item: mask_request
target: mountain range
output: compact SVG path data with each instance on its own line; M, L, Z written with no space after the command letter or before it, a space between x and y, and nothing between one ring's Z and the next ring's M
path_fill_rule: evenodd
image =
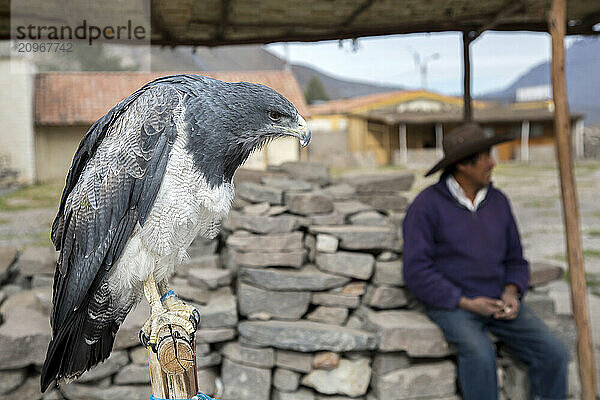
M584 113L588 125L600 123L600 37L586 37L572 43L566 50L565 67L569 104L571 113ZM515 100L518 88L548 85L551 86L551 64L548 60L533 67L518 78L504 89L478 96L482 99L490 99L508 102Z

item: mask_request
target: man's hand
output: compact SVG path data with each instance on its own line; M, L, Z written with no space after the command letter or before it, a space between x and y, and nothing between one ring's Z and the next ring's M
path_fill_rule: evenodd
M518 314L520 303L518 296L519 290L514 284L510 284L506 286L504 291L502 295L502 299L504 306L502 310L494 314L494 318L501 319L506 319L511 320L516 318Z
M484 316L488 316L495 315L503 310L504 304L502 300L485 297L478 297L472 298L461 297L459 301L459 307L471 312Z

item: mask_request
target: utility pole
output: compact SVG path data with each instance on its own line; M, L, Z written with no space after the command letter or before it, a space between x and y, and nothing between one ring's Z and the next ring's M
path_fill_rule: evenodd
M440 53L434 53L422 58L420 54L416 50L409 48L413 56L416 68L419 70L421 83L421 90L427 90L428 63L432 61L440 58Z

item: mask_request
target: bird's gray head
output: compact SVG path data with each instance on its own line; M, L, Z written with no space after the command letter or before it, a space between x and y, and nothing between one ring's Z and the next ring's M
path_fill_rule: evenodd
M202 81L202 93L190 106L186 111L186 119L194 128L190 134L189 150L194 154L195 162L212 185L231 180L236 169L254 152L270 141L280 137L292 136L298 139L303 147L309 143L311 134L306 122L291 103L284 97L272 89L262 85L243 82L237 83L227 83L210 79Z

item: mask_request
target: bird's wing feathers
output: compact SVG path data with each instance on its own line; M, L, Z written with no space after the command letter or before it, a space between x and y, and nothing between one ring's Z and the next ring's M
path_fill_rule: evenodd
M92 126L80 144L68 176L59 211L53 226L52 238L56 248L61 250L54 285L52 325L55 334L69 314L78 308L86 297L92 294L106 273L119 257L136 224L143 224L151 210L165 170L171 148L177 134L176 120L181 94L176 90L166 85L155 84L146 86L119 104Z

